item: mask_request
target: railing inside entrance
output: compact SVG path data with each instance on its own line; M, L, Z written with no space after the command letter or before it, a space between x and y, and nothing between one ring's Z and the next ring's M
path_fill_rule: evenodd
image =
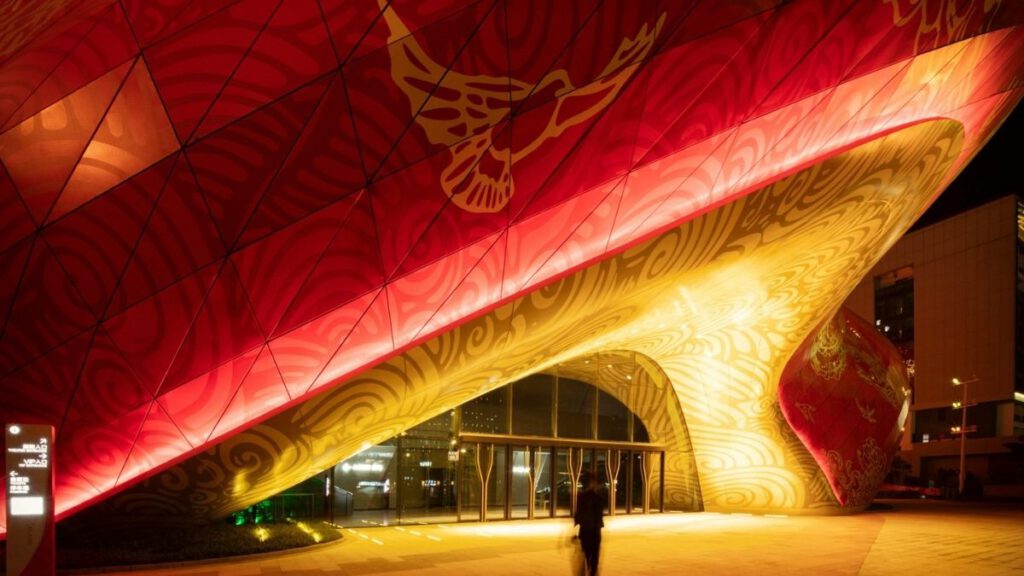
M476 434L461 436L459 456L465 460L457 468L456 482L460 487L458 491L457 516L460 521L483 521L500 519L535 518L569 516L573 514L581 478L586 471L597 476L599 488L605 490L608 515L651 512L653 507L663 512L664 498L663 474L664 452L661 446L638 443L615 443L487 435Z

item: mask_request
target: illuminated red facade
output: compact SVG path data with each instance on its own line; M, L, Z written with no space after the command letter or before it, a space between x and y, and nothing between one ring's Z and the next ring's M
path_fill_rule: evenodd
M860 143L928 119L947 118L961 122L966 137L952 174L965 164L1024 94L1024 3L976 1L967 6L895 0L680 2L480 0L256 0L200 2L181 0L83 0L63 2L7 2L0 13L0 421L42 421L58 425L57 496L61 516L95 502L457 324Z

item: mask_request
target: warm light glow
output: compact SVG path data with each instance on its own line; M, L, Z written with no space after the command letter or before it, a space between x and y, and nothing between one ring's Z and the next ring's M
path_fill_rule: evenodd
M268 530L263 527L256 527L253 532L256 538L261 542L266 542L270 538L270 534Z
M322 535L318 532L313 529L303 522L296 522L296 526L297 528L311 537L315 543L320 543L322 540Z
M958 401L954 401L952 404L952 408L955 409L960 409L962 405L962 402Z
M955 378L952 378L952 383L954 386L958 386L962 384L962 382L957 377L953 377Z

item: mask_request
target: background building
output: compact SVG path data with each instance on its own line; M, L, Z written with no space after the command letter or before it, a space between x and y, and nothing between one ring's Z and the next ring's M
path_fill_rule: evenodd
M939 469L959 469L959 437L953 428L960 425L961 413L953 404L962 398L962 391L951 384L951 378L976 379L968 388L968 439L966 443L968 472L989 486L1019 481L1007 444L1024 434L1024 230L1024 202L1012 194L907 234L885 255L850 295L846 305L865 318L873 318L877 329L888 337L902 352L912 377L912 411L901 446L903 459L912 465L911 474L936 481Z

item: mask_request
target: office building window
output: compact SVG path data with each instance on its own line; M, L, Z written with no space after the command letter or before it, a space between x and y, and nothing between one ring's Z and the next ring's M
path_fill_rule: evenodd
M879 276L874 279L875 297L875 328L895 345L900 352L906 366L908 380L913 392L914 382L914 284L913 267L907 266Z

